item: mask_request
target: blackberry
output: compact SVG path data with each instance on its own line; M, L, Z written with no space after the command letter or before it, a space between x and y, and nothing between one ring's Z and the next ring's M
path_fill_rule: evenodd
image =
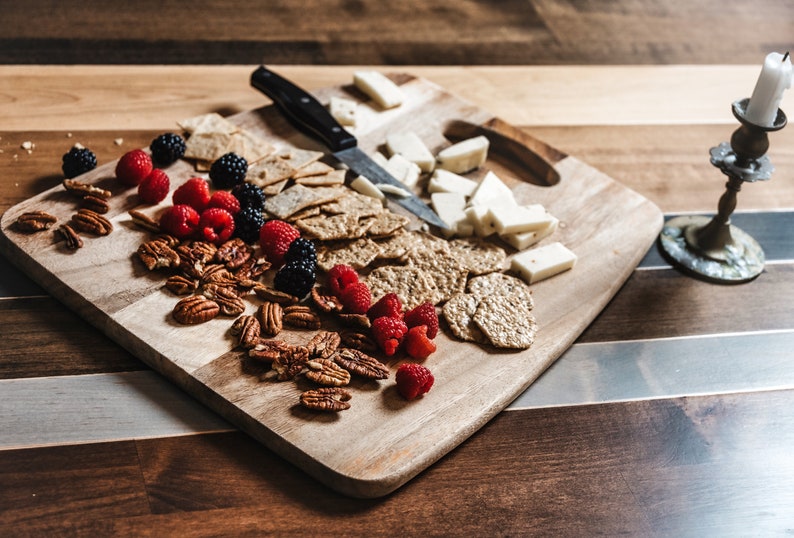
M317 260L316 249L314 244L311 240L300 237L291 242L284 257L285 262L288 263L302 260L310 263L312 268L316 268Z
M231 152L225 154L212 163L209 174L215 188L218 189L229 189L243 182L247 173L248 165L245 158L235 153Z
M254 184L246 182L243 182L233 187L231 191L233 195L237 198L240 203L241 208L251 207L256 208L261 210L264 209L265 197L264 191L258 186Z
M90 150L86 148L72 147L69 152L63 155L62 160L62 171L66 178L70 179L94 169L97 165L97 160L95 154Z
M255 243L259 241L260 228L265 224L265 218L260 209L249 207L240 210L234 217L235 226L234 235L247 243Z
M153 139L150 145L150 149L153 161L158 164L163 165L170 165L184 155L186 148L185 140L180 136L174 133L164 133Z
M278 290L302 299L310 292L316 281L316 273L313 264L304 260L290 262L282 266L277 272L274 278L274 287Z

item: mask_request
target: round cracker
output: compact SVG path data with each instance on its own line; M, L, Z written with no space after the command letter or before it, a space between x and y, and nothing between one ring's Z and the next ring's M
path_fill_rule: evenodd
M467 286L467 291L472 294L482 298L495 295L499 295L513 297L519 299L523 302L525 308L532 309L534 304L529 286L522 279L499 272L495 272L474 277L469 280Z
M537 330L537 324L530 310L524 306L519 298L502 295L492 295L481 299L472 319L493 345L500 348L521 349L529 348L534 341Z
M471 341L483 344L489 343L490 341L474 322L473 317L477 309L479 302L479 298L470 294L460 293L453 296L446 302L442 308L442 313L454 335L460 339L466 341Z

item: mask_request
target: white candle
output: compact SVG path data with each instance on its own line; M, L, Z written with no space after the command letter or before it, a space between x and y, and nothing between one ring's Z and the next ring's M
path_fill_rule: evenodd
M773 125L784 91L792 86L792 65L788 53L784 54L773 52L766 56L761 72L745 112L745 116L750 122L760 125L769 127Z

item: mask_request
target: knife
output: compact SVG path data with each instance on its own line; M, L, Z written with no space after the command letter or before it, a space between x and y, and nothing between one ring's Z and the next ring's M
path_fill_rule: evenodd
M386 184L398 187L404 191L411 192L407 187L374 161L358 147L357 139L340 125L320 102L309 93L264 66L259 66L251 76L251 85L269 97L285 115L294 126L306 134L323 142L331 151L334 157L349 167L353 172L366 178L375 184ZM412 192L409 196L389 196L389 200L395 202L423 220L446 230L449 226L423 201Z

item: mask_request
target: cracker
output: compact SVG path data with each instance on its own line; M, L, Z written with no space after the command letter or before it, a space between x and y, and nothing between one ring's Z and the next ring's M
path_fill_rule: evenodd
M224 132L196 132L187 139L184 157L201 161L207 161L211 162L218 159L227 152L232 136L232 134Z
M323 241L336 240L361 237L366 233L369 223L360 221L356 215L346 214L330 215L321 215L313 217L305 218L295 222L295 226L302 232L309 236Z
M265 210L278 218L284 219L296 212L311 206L325 203L338 198L340 194L340 188L329 187L311 188L301 185L294 185L276 195L268 198L265 203Z
M482 298L472 319L493 345L500 348L519 349L525 349L530 347L534 341L537 330L537 325L531 311L525 307L523 302L515 297L504 295L490 295Z
M480 275L500 271L504 268L506 257L506 251L501 247L485 240L468 238L466 239L458 239L452 240L449 244L450 249L454 256L461 260L465 268L471 273L475 275Z
M226 119L218 113L213 112L191 117L178 122L177 123L182 129L192 135L198 133L204 132L206 133L210 132L231 134L235 132L239 129L236 125Z
M403 229L397 231L390 237L383 239L377 238L377 241L382 250L378 257L379 259L390 260L402 258L406 253L414 244L414 236L417 232L408 231Z
M293 175L293 179L296 179L314 176L319 176L327 174L336 170L331 166L321 161L317 160L306 165L297 170Z
M321 208L325 212L333 214L353 214L359 217L367 217L376 215L385 210L382 201L350 190L346 190L345 195L334 201L323 205Z
M329 172L321 175L316 175L304 176L296 178L295 181L298 184L302 184L308 186L320 186L343 185L345 181L346 170L333 170Z
M245 158L249 165L258 161L275 152L275 146L266 140L247 130L242 129L237 132L233 133L226 152L233 152Z
M500 295L508 296L517 298L529 309L533 309L533 301L530 288L522 279L502 273L495 272L484 275L474 277L470 279L467 285L467 291L472 294L482 298L487 296Z
M295 171L299 171L303 168L317 161L324 156L324 152L297 148L291 148L285 151L281 155L282 158L288 161Z
M367 234L372 237L383 237L390 236L402 229L411 221L407 217L388 211L382 211L382 212L370 218L372 224L368 227Z
M418 242L403 258L407 264L422 268L435 285L436 289L433 300L434 304L445 302L454 295L465 291L468 270L464 268L461 262L451 251L446 241L439 241L431 240L423 234L418 236Z
M371 291L373 303L378 301L381 297L391 292L397 294L406 310L411 309L426 301L432 300L436 289L432 282L428 279L423 269L413 266L385 266L374 269L365 280Z
M294 213L284 220L286 220L293 223L303 219L315 216L321 213L319 206L311 206L301 210Z
M350 241L336 242L322 245L317 248L317 259L318 267L324 271L329 271L334 265L341 264L349 265L357 270L366 267L376 259L381 251L381 246L368 238L364 237Z
M295 171L294 167L287 161L281 158L277 155L272 155L255 163L249 167L245 179L259 186L263 187L281 182L290 178Z
M448 325L455 336L462 340L486 344L490 342L474 321L473 317L476 311L480 301L478 297L470 294L461 293L453 296L442 306L442 313Z
M282 192L289 181L287 178L278 182L272 184L266 185L262 187L263 194L266 196L274 196Z

